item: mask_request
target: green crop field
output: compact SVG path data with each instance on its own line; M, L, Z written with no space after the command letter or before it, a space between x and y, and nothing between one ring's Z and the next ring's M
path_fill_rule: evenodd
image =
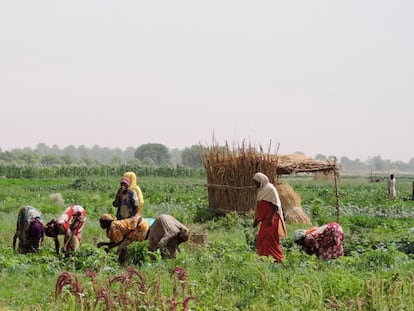
M257 230L252 228L252 215L241 216L233 214L218 218L209 211L205 180L201 177L138 177L145 198L144 217L154 217L162 213L170 214L189 226L192 232L208 235L208 245L183 244L182 251L176 260L149 259L146 242L133 244L128 249L128 267L123 268L118 265L115 250L108 253L95 247L97 241L106 241L105 233L99 226L98 219L101 213L115 212L111 204L118 186L118 176L90 176L83 177L49 177L34 179L0 178L0 310L414 310L414 201L411 201L413 179L408 176L399 179L397 184L398 198L392 201L387 198L385 182L371 183L364 177L343 177L339 184L340 203L339 220L345 232L345 256L327 263L305 254L293 243L292 236L295 229L304 227L299 224L287 224L288 237L281 240L286 259L283 264L274 264L269 258L260 258L255 254L254 241ZM45 222L57 216L72 202L85 206L88 214L80 250L68 258L54 254L53 239L47 238L39 254L20 255L12 251L12 241L19 207L30 205L42 210ZM315 181L310 177L282 177L282 181L289 183L302 197L302 207L311 218L313 225L321 225L329 221L337 221L337 215L334 183L329 181ZM64 206L52 201L50 195L60 193L64 200Z

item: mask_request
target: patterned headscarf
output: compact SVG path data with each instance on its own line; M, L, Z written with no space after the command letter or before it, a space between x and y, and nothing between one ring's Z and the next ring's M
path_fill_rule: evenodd
M125 177L122 177L120 181L122 183L123 183L127 184L128 188L130 186L130 182L129 178Z

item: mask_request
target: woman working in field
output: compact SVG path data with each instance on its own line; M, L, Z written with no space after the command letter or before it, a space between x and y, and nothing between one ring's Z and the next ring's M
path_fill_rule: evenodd
M138 204L139 202L137 213L139 215L141 215L144 207L144 198L142 192L140 188L137 184L137 177L135 173L133 172L127 172L122 176L128 178L129 182L130 180L129 189L130 189L135 191L138 197Z
M189 229L175 218L170 215L163 214L155 218L154 223L151 225L148 236L149 244L148 248L150 252L153 252L160 248L161 255L163 259L167 259L176 258L178 252L180 251L179 246L182 243L188 241L190 234Z
M299 229L295 231L294 236L294 240L297 244L302 246L303 250L310 255L314 254L320 259L325 260L336 259L344 254L343 249L344 234L342 228L338 223L333 222L322 226L318 228L314 227L307 230L303 229Z
M101 228L106 230L106 234L110 242L99 242L97 245L98 249L103 246L107 246L106 251L108 252L111 248L118 247L117 251L118 255L118 260L121 265L126 264L127 248L131 243L138 241L140 242L146 239L148 233L149 227L148 221L140 215L136 215L132 217L120 220L117 220L116 217L110 214L102 214L99 220Z
M129 178L123 176L120 181L120 187L117 192L115 198L113 202L113 206L117 208L116 214L116 218L119 220L128 218L132 217L136 215L139 208L139 205L137 193L132 189L130 189L131 182Z
M86 221L87 217L85 209L79 205L70 205L56 220L52 219L45 227L45 232L46 236L53 238L55 243L55 249L56 253L59 253L59 244L58 235L64 235L64 239L62 249L62 253L68 256L69 252L75 251L79 248L82 240L82 233L85 221Z
M280 199L277 191L274 185L270 183L268 177L262 173L256 173L253 178L254 181L258 189L257 198L257 204L253 226L253 227L260 226L256 242L257 252L259 256L272 256L276 262L280 262L284 259L284 255L282 249L279 238L286 236L286 229Z
M16 231L13 237L13 248L15 251L17 239L18 241L18 247L17 249L19 253L38 252L40 247L43 243L45 233L44 232L44 227L42 221L42 213L37 209L31 206L25 206L20 209L17 220Z

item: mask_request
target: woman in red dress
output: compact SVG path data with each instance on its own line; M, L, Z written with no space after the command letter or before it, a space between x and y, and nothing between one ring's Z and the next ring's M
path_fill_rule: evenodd
M272 256L276 262L281 262L284 258L283 252L280 242L280 237L286 237L286 229L280 199L277 191L274 185L270 183L268 177L262 173L256 173L253 178L254 181L259 189L257 195L257 203L253 227L260 225L256 241L257 254L260 256Z

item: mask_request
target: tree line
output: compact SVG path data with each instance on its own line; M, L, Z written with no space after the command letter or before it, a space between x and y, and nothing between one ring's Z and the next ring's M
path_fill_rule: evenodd
M0 165L47 167L66 166L84 166L105 165L116 166L127 165L137 167L176 167L182 166L188 168L202 168L203 164L201 156L201 146L195 145L181 149L170 149L163 144L151 143L141 145L136 148L130 147L124 149L95 146L89 148L82 145L78 147L71 145L62 149L55 145L51 147L43 143L39 143L34 149L28 148L18 148L7 151L3 151L0 147ZM407 163L400 161L392 161L383 159L379 156L373 156L364 161L358 159L352 160L345 156L341 156L338 160L341 165L343 170L351 172L355 171L362 172L385 172L389 171L400 172L414 172L414 157ZM325 160L332 157L319 154L314 159L321 160Z

